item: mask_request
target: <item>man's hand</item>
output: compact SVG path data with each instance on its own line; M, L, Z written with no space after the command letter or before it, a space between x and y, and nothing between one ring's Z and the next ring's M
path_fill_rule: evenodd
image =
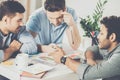
M91 65L92 66L96 65L97 63L95 60L91 59L87 59L87 64Z
M69 13L65 11L65 12L60 13L63 15L64 22L67 23L68 27L66 30L67 35L70 46L75 50L77 50L79 46L81 41L81 36L80 38L78 27L77 29L77 24L75 23L78 23L74 21L73 16Z
M63 15L64 22L68 24L68 26L73 26L75 23L71 14L67 12L64 12L62 13Z
M15 40L13 40L7 49L4 50L4 60L6 60L15 52L19 50L22 44L19 42Z
M10 47L15 49L16 51L19 50L22 44L18 41L17 40L13 40L9 46Z
M55 51L57 46L56 44L50 44L48 45L42 45L41 47L41 51L46 53L50 53Z
M64 51L60 48L58 47L57 46L55 52L50 53L49 55L53 57L55 61L55 62L60 63L62 63L60 61L61 57L65 55Z

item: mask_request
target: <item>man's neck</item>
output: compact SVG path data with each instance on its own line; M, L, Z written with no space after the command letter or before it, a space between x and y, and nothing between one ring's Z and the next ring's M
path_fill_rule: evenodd
M5 27L1 25L0 26L0 32L5 36L9 34L9 33Z
M114 41L111 45L111 47L107 50L110 52L115 48L116 48L119 43L115 42Z

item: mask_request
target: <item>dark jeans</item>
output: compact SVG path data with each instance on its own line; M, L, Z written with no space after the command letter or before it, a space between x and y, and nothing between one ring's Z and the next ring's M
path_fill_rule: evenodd
M0 80L9 80L9 79L4 77L0 75Z

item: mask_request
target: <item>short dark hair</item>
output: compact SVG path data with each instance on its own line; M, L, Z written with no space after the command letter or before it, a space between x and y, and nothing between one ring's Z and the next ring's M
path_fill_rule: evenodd
M108 31L107 38L109 38L109 36L113 33L117 34L116 35L116 41L119 42L120 42L120 17L115 16L111 16L109 17L105 17L99 22L104 25L106 26L104 27L106 27Z
M63 10L64 12L65 6L65 0L46 0L44 4L45 11L46 10L47 10L51 12L53 12Z
M17 1L13 0L9 0L7 1L2 1L0 4L0 20L2 20L3 16L7 15L8 16L13 16L16 15L14 14L18 12L19 13L24 13L25 11L25 9L22 4Z

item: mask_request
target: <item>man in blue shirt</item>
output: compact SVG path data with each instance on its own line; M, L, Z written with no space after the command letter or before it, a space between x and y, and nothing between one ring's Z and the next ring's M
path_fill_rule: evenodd
M46 0L44 4L44 9L43 7L35 11L30 17L26 25L27 30L31 33L36 40L37 43L39 48L39 51L46 52L51 52L55 49L53 49L51 43L60 44L62 43L63 35L65 32L66 31L69 42L69 43L73 49L77 49L79 46L80 42L80 38L78 30L76 25L77 21L77 17L74 10L71 8L66 7L65 4L65 0Z

